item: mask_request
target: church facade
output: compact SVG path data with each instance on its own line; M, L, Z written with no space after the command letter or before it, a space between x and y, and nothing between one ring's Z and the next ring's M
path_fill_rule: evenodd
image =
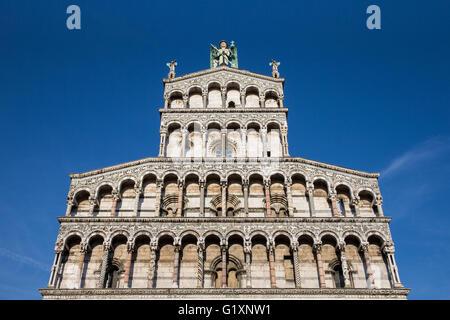
M287 137L287 107L283 102L284 79L280 77L277 62L272 60L272 77L237 69L237 48L222 40L218 48L211 46L211 69L180 76L175 75L176 60L169 63L170 73L164 80L164 107L159 110L161 120L159 152L158 156L82 173L72 174L65 216L59 217L60 227L55 246L55 255L48 286L40 291L44 299L352 299L405 299L409 292L400 281L389 224L391 218L384 216L377 173L368 173L296 157L290 156Z

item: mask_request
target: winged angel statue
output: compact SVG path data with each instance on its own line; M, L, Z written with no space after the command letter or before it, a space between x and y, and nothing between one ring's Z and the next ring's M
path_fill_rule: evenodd
M228 66L229 64L233 68L238 68L238 64L237 49L235 45L234 46L234 41L231 41L231 45L228 49L228 43L222 39L219 44L219 49L211 44L210 53L210 67L215 68L218 66L224 65Z

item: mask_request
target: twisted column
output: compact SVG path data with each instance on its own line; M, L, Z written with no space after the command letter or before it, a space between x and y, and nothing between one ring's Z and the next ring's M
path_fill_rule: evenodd
M251 282L251 241L248 239L246 239L244 243L245 266L246 276L246 286L247 288L251 288L252 287Z
M301 279L299 262L298 251L298 245L297 241L296 241L291 244L292 256L293 256L294 268L294 272L295 284L296 288L301 288Z
M319 278L320 288L326 288L325 277L321 253L322 249L322 243L320 242L318 242L314 244L314 249L316 253L317 264L319 272Z
M351 287L350 276L350 274L348 266L348 262L347 262L345 250L346 246L345 242L340 242L338 245L338 249L340 253L340 257L341 265L343 273L344 280L345 286L346 288Z
M367 274L369 282L369 288L375 288L375 284L373 272L371 266L370 257L368 252L369 244L370 243L365 242L361 244L360 249L363 253L365 261Z
M199 238L199 239L197 243L198 256L197 271L197 288L203 288L204 270L204 257L205 243L203 238Z
M158 246L157 238L153 238L150 243L150 261L149 265L148 282L148 286L149 288L153 288L154 278L155 278L156 262L156 257Z
M101 268L100 277L97 286L97 288L103 288L104 286L105 279L109 256L111 248L111 245L109 241L105 241L103 244L103 256Z

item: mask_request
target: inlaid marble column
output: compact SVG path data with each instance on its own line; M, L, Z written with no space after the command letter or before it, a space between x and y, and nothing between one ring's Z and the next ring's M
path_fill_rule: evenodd
M286 182L286 189L288 204L288 208L289 216L292 217L294 216L294 209L292 193L292 188L291 190L292 185L292 182L289 178Z
M208 94L207 90L202 90L202 100L203 104L202 107L205 108L207 107L207 98Z
M369 281L368 282L368 287L371 288L375 288L375 284L373 271L372 271L370 258L368 250L369 248L369 243L365 242L361 244L360 249L363 253L364 259L365 260L367 276Z
M206 158L207 156L207 130L204 128L201 129L202 137L202 157Z
M177 217L181 217L183 214L183 195L184 183L181 179L178 183L178 205L176 215Z
M167 134L167 130L165 129L161 129L160 132L160 144L158 157L164 157L165 155L165 149Z
M64 215L69 216L70 216L72 209L74 205L74 200L72 198L68 197L67 199L67 203L66 214Z
M249 216L248 196L249 189L249 182L246 178L243 182L244 201L244 206L245 216Z
M263 151L263 157L266 158L267 156L267 129L265 128L261 128L260 131L262 139Z
M384 246L383 247L383 252L386 256L386 259L388 263L388 268L390 275L392 283L392 287L397 288L403 288L403 286L400 280L398 270L395 259L394 255L395 249L393 243L389 243Z
M153 288L154 286L155 273L156 269L155 267L156 265L156 259L158 247L158 239L156 238L152 238L150 244L150 259L149 263L148 284L148 288Z
M269 260L270 280L271 284L271 288L276 288L275 270L274 253L274 245L272 244L268 244L267 246L268 250Z
M142 191L140 186L136 186L134 190L135 192L135 197L133 211L133 216L138 216L139 210L139 206L140 198L142 194Z
M315 217L316 216L314 202L314 186L312 182L308 182L307 180L306 185L307 183L306 189L308 197L309 205L311 216L311 217Z
M187 94L183 94L182 98L183 100L183 105L185 109L189 107L188 105L188 101L189 97Z
M88 246L87 243L82 243L84 242L80 243L80 253L78 269L78 276L77 278L78 288L82 288L82 279L85 263L85 257L88 250Z
M338 248L337 248L340 254L341 268L342 268L345 286L345 288L347 288L351 287L351 285L349 269L345 250L346 246L345 242L341 242L338 244Z
M197 288L203 288L204 276L204 256L205 244L204 240L201 236L198 240L197 245L198 256L197 271Z
M221 286L222 288L226 288L227 286L227 245L224 241L221 246L222 266L222 273Z
M252 287L251 282L251 247L252 249L251 242L248 240L246 240L244 244L245 265L246 277L246 286L247 288L251 288Z
M202 218L205 214L204 206L205 204L205 180L201 179L199 180L200 194L200 200L199 198L200 204L200 216L202 216Z
M186 155L186 141L188 134L188 133L187 129L184 128L180 131L182 131L181 152L181 157L185 157Z
M384 215L382 205L382 197L380 196L375 199L375 205L376 205L379 217L384 217Z
M222 181L220 182L221 188L221 199L222 215L224 218L227 214L227 181Z
M174 288L178 288L178 275L179 271L180 253L180 245L181 244L177 243L175 244L174 245L174 254L173 279L173 283L172 287Z
M319 274L319 278L320 288L326 288L325 277L321 253L322 251L322 243L320 242L318 242L314 244L314 248L316 255L317 265Z
M130 271L132 260L133 253L135 249L135 247L134 240L132 240L127 242L127 257L125 266L124 279L123 287L126 288L131 288L130 281Z
M242 147L241 156L245 158L247 157L247 129L244 127L242 127L241 130L241 145Z
M360 216L360 211L359 207L360 199L358 197L354 197L351 202L354 208L355 212L355 216L358 217Z
M264 183L265 189L265 193L266 211L266 216L270 217L271 216L272 216L271 204L270 195L270 180L265 180Z
M222 108L226 108L226 88L222 88L221 91L222 107Z
M160 216L161 201L161 197L163 185L163 181L159 179L157 179L156 182L155 202L155 216L158 217Z
M51 270L48 286L49 287L55 288L56 286L57 281L59 273L59 266L60 266L64 250L62 249L64 248L56 248L55 251L55 255L53 264Z
M301 288L301 280L300 269L298 253L298 242L296 241L292 243L291 244L291 249L293 258L294 270L295 287L297 288Z
M338 212L336 202L336 195L334 194L330 194L328 198L331 203L332 209L332 213L334 217L336 217L338 216Z
M120 198L119 193L115 190L113 190L112 195L112 203L110 215L113 217L117 216L116 215L117 202Z
M98 205L98 200L93 197L89 197L89 216L93 216L94 211L96 206Z
M97 288L103 288L104 286L105 279L108 263L111 247L111 246L110 242L106 241L103 244L103 256L102 260L101 269L99 280L97 286Z
M225 129L221 129L221 143L222 155L222 159L225 159L226 157L226 136L227 130Z
M261 108L265 108L265 98L264 94L260 94L259 97L260 102L260 106Z

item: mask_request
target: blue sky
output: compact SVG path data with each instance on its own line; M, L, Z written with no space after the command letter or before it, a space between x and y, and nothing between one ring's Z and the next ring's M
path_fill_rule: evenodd
M2 156L0 160L0 299L40 299L37 289L47 285L58 228L56 217L64 215L69 184L69 173L86 171L150 156L157 156L159 137L159 119L157 108L163 106L162 81L168 71L165 63L173 59L178 60L177 75L209 68L209 45L222 39L234 40L238 48L240 69L270 75L269 61L273 58L282 62L278 70L285 79L285 104L289 109L289 148L292 155L365 171L381 173L380 186L384 201L384 214L394 217L391 226L401 280L411 290L410 299L450 299L448 268L450 261L450 204L448 194L448 180L450 176L450 52L448 15L450 2L433 0L427 1L276 1L92 1L76 0L0 1L0 133ZM381 7L382 30L369 30L365 27L366 9L372 3ZM72 4L80 5L82 30L70 31L66 28L66 7Z

